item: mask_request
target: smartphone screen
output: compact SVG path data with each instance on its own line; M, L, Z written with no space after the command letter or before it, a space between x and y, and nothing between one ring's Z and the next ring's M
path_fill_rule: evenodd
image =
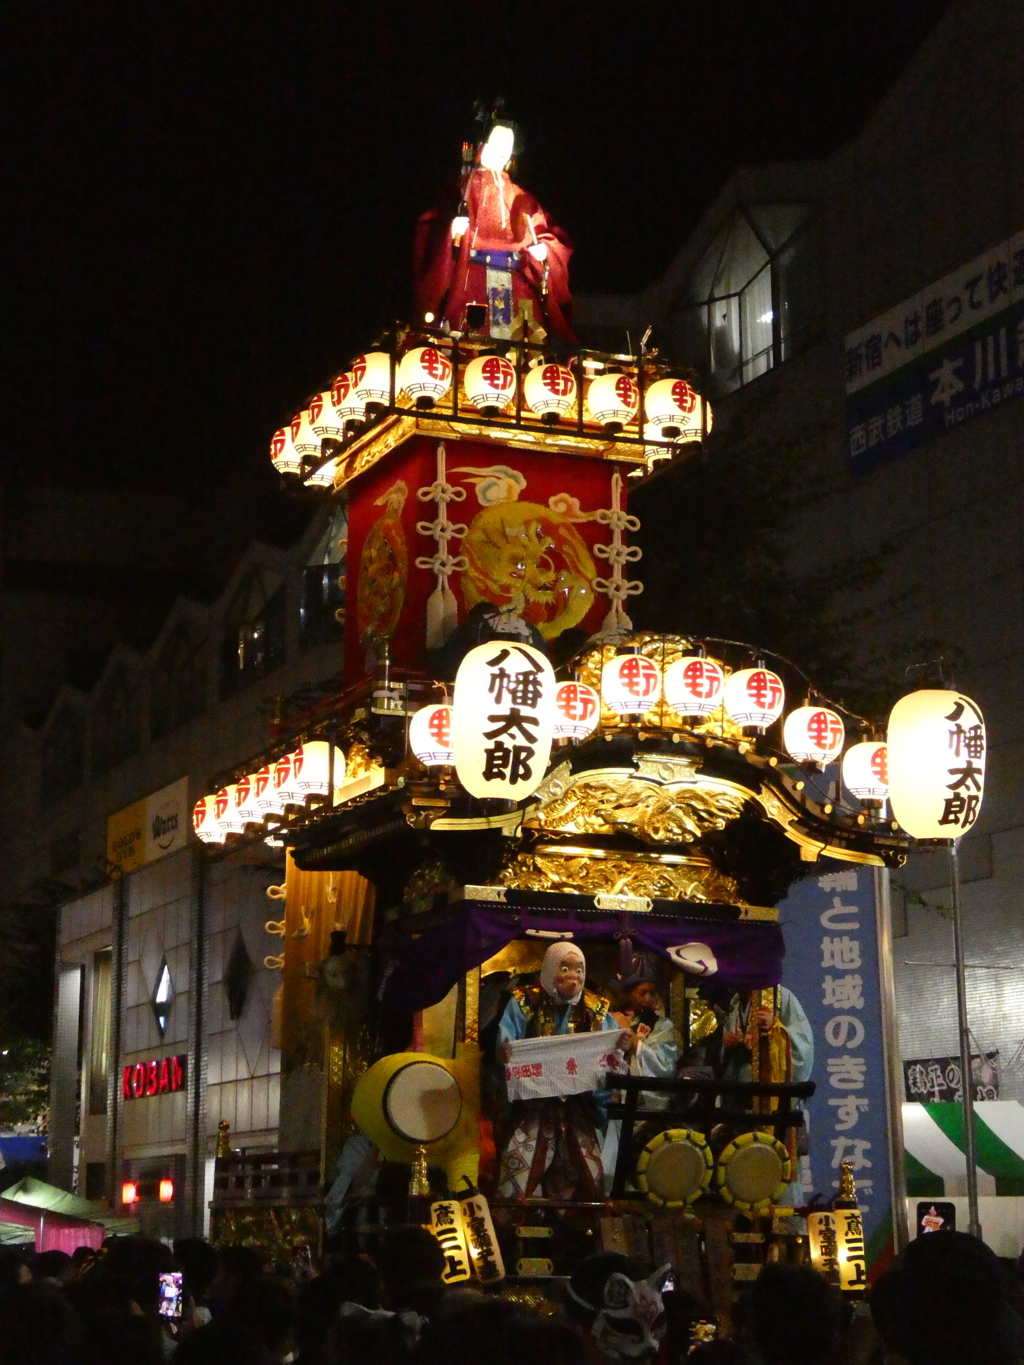
M308 1244L299 1244L292 1247L291 1252L293 1271L298 1279L310 1279L313 1274L311 1251Z
M159 1312L162 1317L177 1319L181 1317L183 1293L182 1288L182 1272L161 1272L159 1276Z

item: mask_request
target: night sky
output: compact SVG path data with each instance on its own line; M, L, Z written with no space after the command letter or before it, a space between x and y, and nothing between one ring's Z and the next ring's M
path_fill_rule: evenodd
M944 11L940 0L803 0L730 3L726 0L551 0L536 4L315 0L162 0L6 0L0 20L0 72L6 105L5 200L0 238L5 289L3 465L7 477L144 486L197 496L227 479L269 487L268 441L272 431L396 316L407 314L410 239L415 218L455 174L475 97L503 94L527 141L517 174L577 244L571 277L577 292L637 290L659 275L734 166L744 161L810 157L828 152L854 133Z

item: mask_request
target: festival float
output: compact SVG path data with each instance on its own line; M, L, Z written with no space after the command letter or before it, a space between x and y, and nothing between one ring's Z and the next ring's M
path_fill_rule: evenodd
M959 835L976 819L981 783L954 791L952 735L974 729L975 774L983 773L983 723L969 699L936 690L898 737L907 822L889 806L886 736L822 696L793 665L754 645L635 628L628 609L642 589L628 493L699 450L713 420L694 380L651 349L615 355L581 347L572 333L567 238L511 176L515 128L494 117L465 151L458 193L420 221L416 245L416 313L338 371L272 439L271 458L285 481L347 508L343 689L286 723L245 769L220 775L195 810L195 830L215 857L263 839L288 851L269 965L281 968L282 1135L315 1127L329 1228L358 1245L369 1227L412 1216L434 1230L446 1254L447 1277L541 1300L600 1251L623 1253L695 1287L716 1314L765 1259L835 1259L835 1220L853 1226L847 1177L839 1213L809 1246L796 1167L809 1095L799 1002L780 983L784 947L777 906L814 864L898 867L920 816L934 824L924 837ZM863 1244L843 1261L843 1287L863 1286ZM609 1309L603 1283L574 1294L592 1316Z

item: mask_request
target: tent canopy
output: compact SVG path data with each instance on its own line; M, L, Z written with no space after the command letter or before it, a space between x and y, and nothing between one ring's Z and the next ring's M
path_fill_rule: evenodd
M961 1105L953 1102L904 1103L903 1114L907 1192L910 1198L933 1198L965 1196L967 1192L964 1124ZM1018 1101L977 1101L974 1107L978 1186L979 1195L1024 1196L1024 1107Z
M60 1189L33 1177L25 1177L4 1191L3 1199L70 1218L84 1220L101 1225L108 1233L132 1233L138 1231L138 1226L133 1219L114 1216L110 1208L105 1203L89 1200Z

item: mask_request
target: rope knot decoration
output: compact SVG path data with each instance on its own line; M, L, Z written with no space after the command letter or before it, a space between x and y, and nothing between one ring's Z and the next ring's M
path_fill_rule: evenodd
M638 518L627 513L621 504L622 478L616 471L611 480L612 508L598 510L593 516L597 522L608 527L612 534L611 544L594 546L594 556L607 562L612 571L608 577L594 579L593 588L610 599L610 608L602 624L600 635L613 636L627 634L633 630L633 625L623 605L628 598L639 595L643 590L643 584L638 580L628 580L623 573L624 566L641 560L642 552L638 546L627 546L624 542L624 532L638 532L640 523Z
M436 515L433 521L421 521L416 524L417 533L435 540L437 547L433 556L418 556L415 561L415 567L433 572L436 578L436 585L428 600L426 618L426 645L429 650L439 649L448 639L458 624L458 603L448 581L452 573L465 571L468 562L464 556L450 554L449 541L463 538L467 532L466 524L452 522L448 516L448 504L465 500L466 488L454 486L447 481L445 444L439 441L437 449L436 477L433 483L417 490L418 501L435 503Z

